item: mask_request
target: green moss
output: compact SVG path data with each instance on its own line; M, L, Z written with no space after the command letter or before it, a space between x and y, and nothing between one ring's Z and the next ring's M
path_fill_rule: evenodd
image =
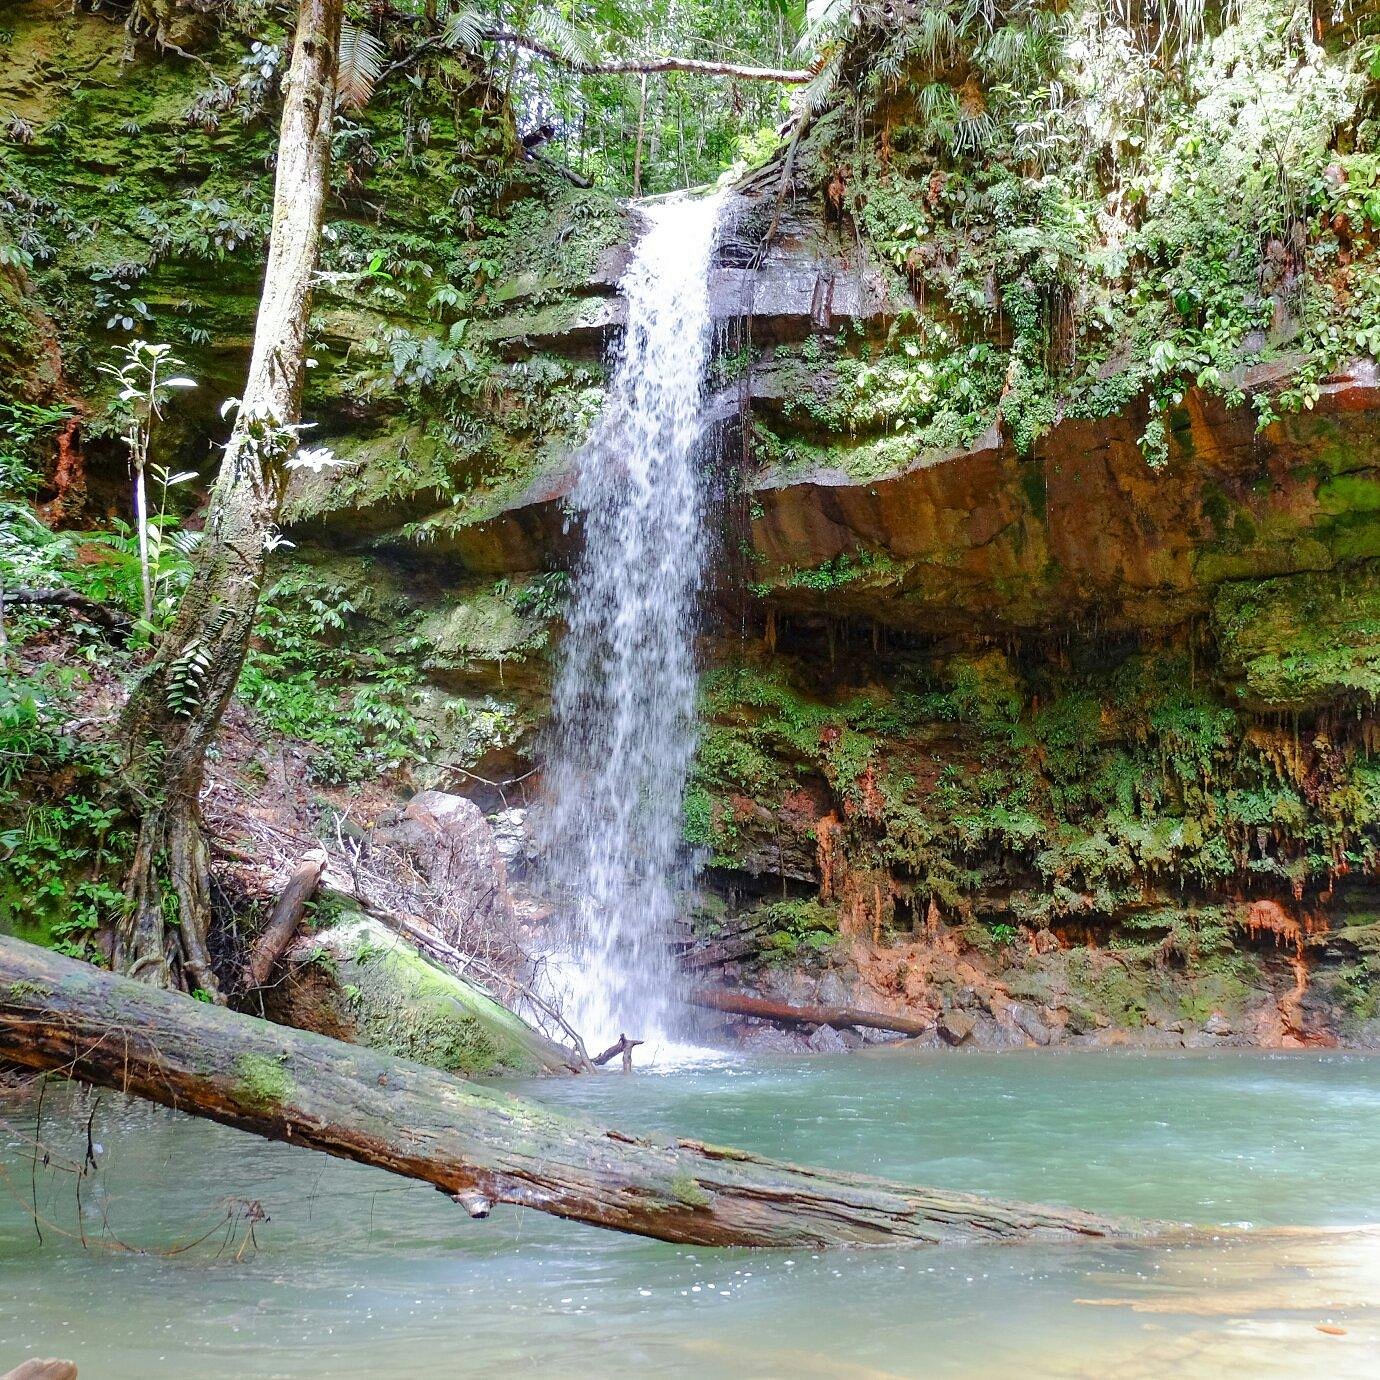
M672 1192L677 1201L691 1208L708 1208L712 1201L711 1197L697 1182L693 1177L687 1174L675 1176L671 1183Z
M539 1073L555 1066L550 1046L519 1018L474 986L432 964L392 932L372 920L362 917L344 921L318 938L338 959L341 990L348 990L349 1019L359 1042L434 1066L464 1074Z
M1380 691L1380 571L1366 565L1315 573L1224 585L1215 598L1213 615L1226 665L1239 680L1239 693L1246 702L1274 709L1312 708L1348 696L1372 703Z
M267 1113L280 1107L291 1098L294 1085L284 1065L285 1056L274 1058L252 1053L244 1053L237 1058L234 1065L236 1078L233 1095L251 1111Z
M839 938L839 915L836 907L813 899L775 901L762 907L753 916L762 920L761 957L766 962L817 960L826 956L835 948Z
M1047 477L1042 463L1037 461L1027 461L1020 469L1020 486L1032 513L1042 522L1046 521L1047 511Z
M550 636L548 617L559 610L542 602L543 576L517 580L503 580L486 589L459 592L442 608L429 613L418 622L415 635L426 648L425 664L429 667L465 666L475 662L519 661L545 650Z
M18 1000L28 997L42 997L48 995L51 989L45 984L29 980L19 980L8 985L8 990L11 997Z

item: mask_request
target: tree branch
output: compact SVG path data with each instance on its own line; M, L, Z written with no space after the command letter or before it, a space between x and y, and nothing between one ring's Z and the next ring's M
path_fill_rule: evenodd
M661 56L594 63L573 60L529 36L509 30L490 30L483 35L486 41L518 47L563 66L581 75L606 75L681 72L730 77L740 80L771 82L782 84L805 84L815 74L809 69L768 68L671 56Z
M115 634L128 636L132 630L134 620L123 611L70 589L64 588L41 589L21 587L5 589L0 593L0 611L5 605L68 609L88 622Z
M483 32L482 41L517 47L581 75L591 76L683 72L714 76L724 76L747 81L773 82L785 85L803 85L812 79L814 72L809 69L781 69L667 56L594 62L572 60L549 46L519 32L497 29ZM443 34L438 33L424 39L408 52L383 68L375 83L376 87L395 71L409 68L427 51L450 48Z

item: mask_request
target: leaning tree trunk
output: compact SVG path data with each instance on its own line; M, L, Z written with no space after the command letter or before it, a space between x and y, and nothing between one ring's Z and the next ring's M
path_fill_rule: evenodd
M564 1218L680 1243L805 1248L991 1241L1126 1239L1150 1234L1149 1224L791 1165L700 1141L632 1136L584 1122L424 1066L150 988L14 939L0 938L0 1057L115 1089L277 1140L290 1142L431 1183L480 1217L495 1201L525 1206Z
M301 0L281 126L272 231L247 383L214 489L191 583L154 658L130 696L121 727L129 764L127 779L140 815L139 837L127 884L128 911L117 927L114 964L132 976L164 986L178 982L217 994L207 943L210 914L210 863L199 804L205 756L242 669L264 575L267 543L281 508L288 459L299 418L308 318L328 180L342 0ZM164 903L176 900L176 924L169 925Z

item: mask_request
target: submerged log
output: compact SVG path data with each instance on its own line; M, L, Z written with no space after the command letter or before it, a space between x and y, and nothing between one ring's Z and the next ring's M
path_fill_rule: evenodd
M430 1183L481 1216L490 1203L518 1204L572 1220L680 1243L800 1248L1030 1239L1104 1240L1145 1235L1144 1225L1072 1210L1043 1207L793 1165L691 1140L634 1136L592 1125L417 1064L284 1027L130 980L10 938L0 938L0 1057L118 1090L273 1139L298 1144Z
M72 1361L51 1359L28 1359L16 1367L0 1376L0 1380L77 1380L78 1368Z
M763 997L717 988L694 989L689 996L690 1004L735 1015L748 1016L782 1024L826 1025L837 1028L864 1027L916 1036L930 1033L934 1028L932 1023L924 1020L853 1008L816 1005L799 1006Z

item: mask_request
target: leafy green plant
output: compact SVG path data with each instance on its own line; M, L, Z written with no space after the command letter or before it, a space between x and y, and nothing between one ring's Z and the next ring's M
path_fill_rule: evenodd
M569 577L566 571L553 571L536 576L514 595L513 606L518 613L548 619L560 616L563 611L569 588Z
M200 533L183 529L178 515L169 509L168 491L197 477L192 471L173 474L157 463L148 466L158 507L146 517L142 539L131 524L115 518L109 530L90 534L90 541L106 553L105 560L72 569L69 579L91 597L124 605L140 616L135 631L144 641L151 640L170 619L191 576L193 556L200 542Z
M764 907L762 913L767 925L761 951L766 962L782 962L827 955L837 944L839 939L837 910L814 899L777 901Z
M435 731L423 720L419 672L375 647L343 649L341 636L353 627L357 611L344 586L317 581L302 572L289 572L263 595L252 647L241 676L238 692L275 730L314 746L311 770L318 779L336 783L353 782L421 756L435 741Z
M195 478L194 471L175 474L160 468L159 475L161 499L158 526L151 519L147 503L146 478L156 423L162 419L163 408L176 391L196 387L194 380L174 372L184 366L167 344L135 341L118 351L115 362L100 366L102 372L115 380L118 389L117 400L125 410L123 440L129 452L134 484L133 508L142 597L141 604L142 618L151 630L154 626L155 544L161 549L161 524L166 518L166 497L169 488Z
M13 400L0 402L0 586L28 585L47 588L67 583L75 554L71 537L53 532L36 516L30 502L40 483L39 447L69 415L66 408L39 406Z
M114 765L105 751L65 735L62 730L78 675L72 667L32 677L27 685L0 678L0 924L77 956L95 957L91 938L123 912L126 898L115 883L132 848L132 835L120 808L103 802L114 777ZM58 799L45 798L41 791L59 770L69 785Z

